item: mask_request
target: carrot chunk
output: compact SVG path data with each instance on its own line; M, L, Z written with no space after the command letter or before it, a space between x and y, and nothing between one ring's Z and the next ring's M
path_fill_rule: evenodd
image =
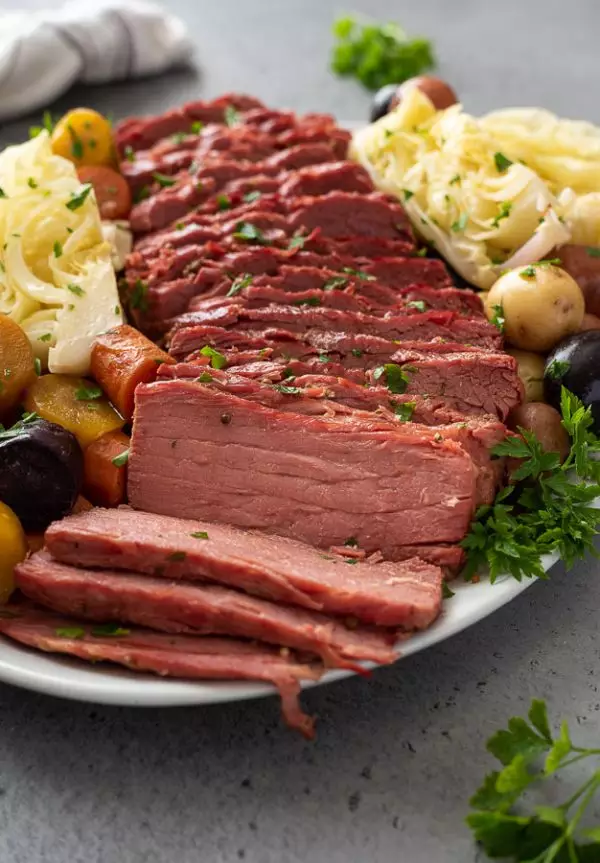
M126 465L130 440L122 431L112 431L95 440L84 452L84 490L87 498L95 505L107 507L114 507L124 502L126 494Z

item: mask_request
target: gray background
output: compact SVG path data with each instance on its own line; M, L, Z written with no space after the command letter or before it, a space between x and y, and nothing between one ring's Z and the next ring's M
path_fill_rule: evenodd
M483 741L511 715L524 711L532 696L545 697L556 716L569 716L580 738L598 743L600 728L598 612L600 605L600 567L589 559L567 574L556 566L548 583L539 583L498 614L438 647L374 674L370 680L349 680L306 695L307 708L319 715L318 740L308 745L282 727L276 699L199 709L137 710L75 705L0 685L0 860L4 863L205 863L368 863L474 863L478 856L463 823L468 798L491 763ZM350 0L348 7L399 20L412 33L423 33L435 41L442 74L451 81L473 113L508 105L539 104L570 116L600 121L598 37L600 30L599 0L487 0L422 0L418 3ZM188 21L198 48L199 73L181 72L160 79L70 94L58 107L88 104L116 115L156 111L185 99L236 89L250 91L275 106L335 112L339 118L365 118L370 99L354 82L334 80L327 72L330 21L345 8L327 0L178 0L167 5ZM1 143L18 140L29 122L2 129Z

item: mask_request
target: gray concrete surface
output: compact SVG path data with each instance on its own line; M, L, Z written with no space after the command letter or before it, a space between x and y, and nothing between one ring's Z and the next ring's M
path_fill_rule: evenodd
M281 727L276 699L202 709L134 710L70 704L0 685L0 860L5 863L345 863L475 863L478 855L463 824L468 799L491 762L484 749L484 739L510 716L523 711L533 696L547 698L554 715L570 717L579 736L598 745L600 726L598 610L600 606L600 566L588 559L567 575L561 566L504 610L444 644L373 675L370 680L351 680L309 693L305 703L320 717L317 742L307 745ZM600 6L596 0L505 0L501 4L471 0L422 0L418 3L352 0L347 6L399 20L410 30L434 38L442 70L474 112L511 104L539 104L571 116L600 121L598 39ZM157 80L69 94L58 108L87 103L120 116L130 112L155 111L197 94L212 96L228 89L246 89L276 106L332 111L342 118L365 117L369 98L352 82L334 80L327 72L330 21L344 7L330 0L178 1L168 5L188 20L198 47L199 73L178 72ZM1 129L1 141L18 140L28 122Z

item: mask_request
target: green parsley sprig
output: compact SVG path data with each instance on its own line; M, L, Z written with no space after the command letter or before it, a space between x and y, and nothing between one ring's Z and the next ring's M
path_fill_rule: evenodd
M600 828L584 830L580 826L582 818L600 788L600 749L587 749L573 744L567 723L562 722L558 736L552 734L544 701L533 700L527 718L513 717L508 723L508 728L495 733L487 743L487 749L500 762L501 768L487 775L482 785L469 802L474 811L467 817L467 823L489 857L531 863L593 863L600 860ZM574 764L594 760L594 769L590 776L572 796L559 806L537 805L529 812L523 808L522 796L535 785L547 786L555 777L557 773Z
M333 26L333 32L336 39L331 58L331 70L338 75L356 77L368 90L376 90L385 85L394 83L399 84L436 66L431 41L421 38L409 39L400 26L394 23L381 24L353 16L344 16L336 20Z
M563 387L561 391L562 423L571 440L570 452L562 465L558 454L545 452L532 432L519 428L520 436L508 438L491 450L494 456L520 459L520 465L511 473L511 482L496 498L494 504L480 508L462 545L468 556L464 574L468 580L487 565L492 583L501 573L509 573L519 581L526 577L546 577L539 556L557 551L568 567L588 552L595 554L593 543L600 517L600 511L591 504L600 494L600 462L593 457L600 449L600 439L593 433L593 419L590 408L585 408L576 396Z

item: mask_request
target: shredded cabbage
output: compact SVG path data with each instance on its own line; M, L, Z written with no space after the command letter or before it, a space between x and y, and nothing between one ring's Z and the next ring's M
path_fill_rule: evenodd
M394 111L354 135L351 155L368 169L380 189L401 199L416 230L439 251L462 276L483 289L491 286L503 269L540 260L555 248L569 241L600 246L600 183L600 129L590 124L559 119L548 112L535 109L517 109L495 112L479 119L466 114L459 104L438 112L426 96L413 87Z
M5 149L0 156L0 312L14 319L26 332L38 357L53 372L86 374L89 370L91 344L98 334L123 321L114 271L111 262L111 246L103 238L101 220L93 191L79 182L73 163L52 153L48 133L44 131L30 141Z

